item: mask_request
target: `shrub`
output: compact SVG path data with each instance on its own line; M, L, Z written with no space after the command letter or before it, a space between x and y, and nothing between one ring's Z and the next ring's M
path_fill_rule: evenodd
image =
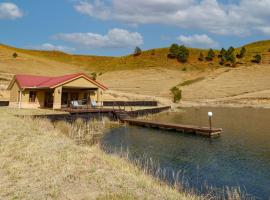
M18 55L15 51L12 56L14 57L12 58L17 58L18 56Z
M257 54L254 56L253 55L253 59L252 62L256 63L260 63L262 59L261 55Z
M97 74L98 73L95 72L91 73L91 78L94 80L96 80L97 76Z
M242 47L239 54L237 54L237 58L243 58L246 54L246 48L244 47Z
M201 51L198 59L200 61L204 61L204 56L202 52Z
M207 62L208 61L212 61L215 56L215 51L214 53L213 49L209 49L208 54L206 57Z
M182 92L179 88L175 86L176 87L171 88L171 90L170 90L173 96L173 102L176 103L180 101L182 97Z
M141 55L142 50L137 46L134 51L134 54L132 55L137 56Z
M180 45L182 46L179 46L179 52L178 50L177 60L180 62L187 62L187 61L189 57L189 51L184 45Z
M178 44L174 44L176 43L172 44L169 50L169 52L168 57L171 58L176 58L178 54L179 50L179 48Z

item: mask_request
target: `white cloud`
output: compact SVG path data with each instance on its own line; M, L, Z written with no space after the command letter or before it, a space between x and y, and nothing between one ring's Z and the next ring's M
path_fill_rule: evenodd
M75 50L75 48L73 48L65 46L58 45L54 45L50 43L43 43L43 44L36 46L29 46L29 48L41 50L53 50L66 52L70 52Z
M23 12L20 10L16 4L5 2L7 3L0 3L0 19L14 19L19 18L23 16Z
M258 30L262 32L262 33L266 35L270 35L270 26L268 27L258 27Z
M136 32L131 32L127 31L127 30L114 28L114 29L109 30L107 34L103 35L95 33L60 33L54 36L54 38L75 44L79 46L79 48L89 49L106 48L119 48L132 47L139 46L143 44L143 38L140 33Z
M208 36L209 35L204 34L200 35L196 34L195 35L187 36L181 35L177 37L177 40L183 44L191 47L204 48L213 48L218 47L218 43Z
M269 10L270 6L270 0L260 0L256 1L252 0L240 0L239 2L223 4L215 0L135 0L114 0L110 1L102 0L77 0L74 7L80 13L103 20L114 20L124 22L128 24L151 24L155 23L176 26L183 28L198 29L221 35L233 35L244 36L254 32L263 32L261 28L265 27L270 28L270 14Z

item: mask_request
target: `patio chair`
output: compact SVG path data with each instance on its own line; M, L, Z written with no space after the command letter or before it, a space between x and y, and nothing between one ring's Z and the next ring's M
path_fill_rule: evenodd
M72 100L74 101L71 101L71 107L77 109L77 108L81 108L84 106L78 103L80 102L76 100Z
M91 104L93 108L96 108L97 106L97 102L95 101L91 101Z

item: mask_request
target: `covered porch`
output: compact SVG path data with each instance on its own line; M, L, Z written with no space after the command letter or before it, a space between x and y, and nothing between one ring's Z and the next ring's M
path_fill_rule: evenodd
M58 109L66 109L70 108L74 109L81 108L94 108L97 106L102 106L102 99L101 101L102 92L99 88L77 87L69 87L62 86L58 87L53 90L46 91L45 94L44 103L44 107L49 108Z

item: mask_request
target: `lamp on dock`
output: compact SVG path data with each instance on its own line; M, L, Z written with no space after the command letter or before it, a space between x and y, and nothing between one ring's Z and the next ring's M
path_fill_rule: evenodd
M209 113L208 111L209 123L210 130L212 130L212 118L213 114L211 111Z

